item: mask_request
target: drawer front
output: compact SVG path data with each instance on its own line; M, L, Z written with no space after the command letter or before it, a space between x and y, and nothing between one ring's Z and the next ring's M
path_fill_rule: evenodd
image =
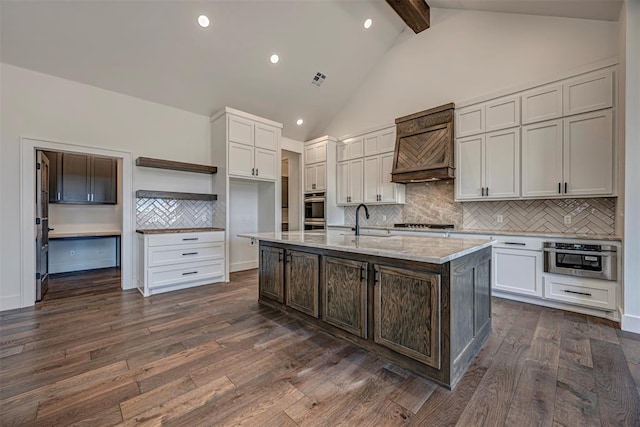
M148 269L149 287L151 289L187 282L200 281L208 279L221 278L224 274L224 264L223 260L215 260L217 261L198 262L151 268Z
M157 246L149 248L148 255L148 267L154 267L189 262L194 262L218 259L224 258L224 244L220 241L219 243L209 244L173 245L175 246Z
M148 236L148 244L150 247L157 246L203 243L220 242L224 241L224 232L220 231L221 232L204 232L182 233L175 233L152 235Z
M541 239L523 237L513 236L492 236L498 242L492 247L497 248L521 249L532 250L541 250L543 246L543 240Z
M616 292L617 284L613 282L608 282L592 280L577 280L570 277L565 278L561 278L553 276L544 276L544 295L545 299L552 300L602 309L611 310L615 310L617 306Z

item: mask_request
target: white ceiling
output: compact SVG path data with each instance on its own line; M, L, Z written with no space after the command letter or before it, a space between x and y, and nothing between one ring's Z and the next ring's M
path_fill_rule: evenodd
M318 0L148 1L112 1L102 0L68 1L54 0L38 1L0 0L0 58L3 62L88 84L208 116L225 105L282 122L285 136L301 140L317 136L358 88L359 84L392 45L406 26L383 0ZM621 1L616 0L428 0L430 6L616 20ZM208 15L213 25L206 29L201 28L195 23L199 14ZM328 76L322 87L317 88L310 83L317 71ZM281 62L275 66L268 61L273 52L280 54ZM367 17L375 20L372 29L364 30L362 24ZM301 117L306 121L302 127L295 126L295 120Z

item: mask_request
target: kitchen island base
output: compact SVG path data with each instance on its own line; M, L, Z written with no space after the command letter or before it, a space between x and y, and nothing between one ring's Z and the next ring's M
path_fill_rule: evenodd
M260 241L259 292L259 303L275 308L355 344L450 389L457 384L491 332L491 301L490 282L491 248L487 247L441 264L429 263L266 241Z

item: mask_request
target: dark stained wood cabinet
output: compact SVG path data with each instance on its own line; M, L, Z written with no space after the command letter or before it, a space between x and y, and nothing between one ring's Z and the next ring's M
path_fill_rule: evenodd
M72 153L45 152L51 163L50 176L51 189L50 194L50 203L87 204L117 204L117 159L113 158Z
M416 271L385 266L375 265L374 269L376 276L374 288L374 341L397 352L405 355L440 370L440 338L441 324L440 301L440 291L441 275L433 273Z
M331 257L324 257L323 315L323 320L330 324L361 337L366 338L367 334L367 278L368 262L363 262Z
M317 318L319 314L318 302L319 298L319 255L295 250L286 250L286 305L301 312Z
M91 202L103 204L117 204L117 159L95 156L91 156Z
M265 297L276 301L280 303L284 303L284 249L268 246L260 245L259 268L259 292L261 297Z
M45 151L44 153L49 160L49 203L55 203L62 201L62 153Z
M89 155L70 153L64 153L62 156L62 198L61 202L68 203L90 203L91 186L90 171L91 165Z

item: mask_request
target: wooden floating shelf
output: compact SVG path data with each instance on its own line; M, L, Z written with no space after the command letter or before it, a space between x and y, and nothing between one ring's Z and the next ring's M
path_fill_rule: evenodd
M160 169L174 170L207 174L217 174L217 167L213 166L204 165L189 163L143 157L138 157L136 160L136 166L148 167Z
M154 198L167 199L190 200L194 200L217 201L217 195L215 194L193 193L175 192L160 191L146 190L136 190L136 198Z

